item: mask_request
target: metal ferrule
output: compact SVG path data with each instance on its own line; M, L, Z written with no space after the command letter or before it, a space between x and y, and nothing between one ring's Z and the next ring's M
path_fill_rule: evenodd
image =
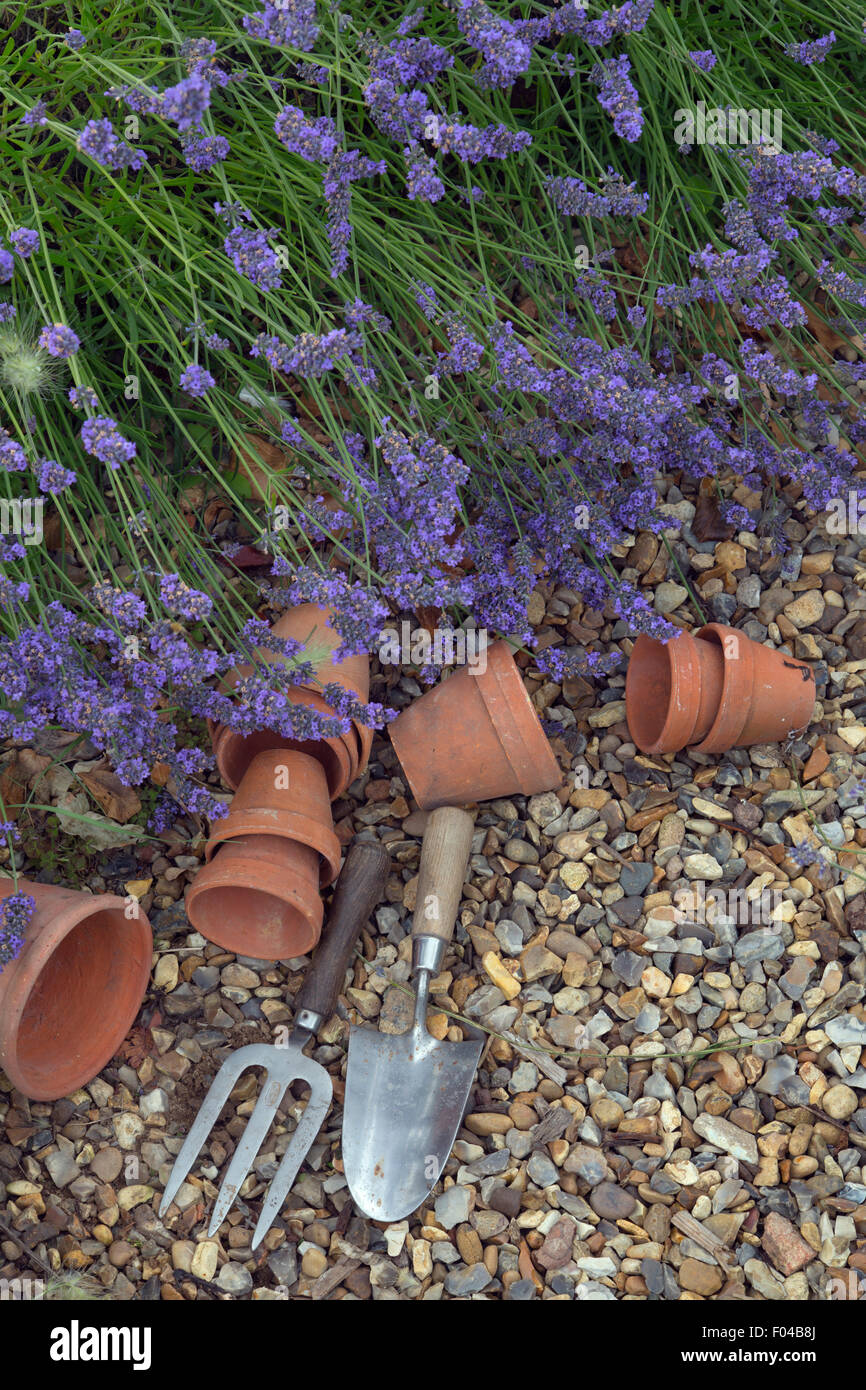
M425 971L438 975L445 952L445 944L439 937L424 934L413 937L412 962L413 972Z
M302 1029L312 1034L317 1033L323 1022L323 1016L311 1010L305 1009L301 1009L296 1016L294 1025L296 1029Z

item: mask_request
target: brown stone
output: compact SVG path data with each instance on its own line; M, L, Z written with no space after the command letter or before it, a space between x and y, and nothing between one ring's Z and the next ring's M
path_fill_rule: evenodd
M718 1267L706 1264L702 1261L692 1258L686 1258L679 1269L679 1281L682 1288L699 1294L705 1297L711 1296L721 1289L723 1280Z
M761 1244L776 1269L786 1277L802 1269L816 1258L815 1252L806 1242L792 1223L778 1213L770 1212L765 1218Z
M558 1269L570 1261L574 1239L575 1223L573 1218L567 1215L560 1218L545 1237L543 1244L536 1254L536 1259L539 1265L548 1270Z

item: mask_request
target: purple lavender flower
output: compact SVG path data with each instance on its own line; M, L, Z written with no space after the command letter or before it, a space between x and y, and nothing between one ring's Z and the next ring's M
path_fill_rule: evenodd
M362 585L347 580L345 576L333 572L326 574L314 570L307 566L299 566L294 570L292 583L287 593L288 603L313 602L330 607L334 610L333 626L343 639L343 644L331 654L335 663L351 653L367 651L378 639L389 611L379 599Z
M39 233L32 229L19 227L12 230L9 235L9 240L15 253L23 259L27 259L38 249L40 242Z
M16 890L5 899L0 908L0 972L19 955L24 945L27 928L36 910L35 898L21 890Z
M146 615L146 607L142 599L137 595L113 586L109 580L103 580L96 583L93 587L90 595L93 602L100 611L108 617L114 618L123 631L132 631L139 627Z
M189 134L181 142L182 155L186 164L197 172L202 173L207 172L217 164L225 159L231 151L228 140L222 136Z
M391 330L391 322L387 317L357 297L344 305L343 314L345 325L351 329L356 329L366 324L373 330L386 333Z
M385 160L375 161L363 155L357 150L338 152L327 165L323 174L323 186L326 202L326 229L332 257L330 276L335 279L344 271L348 263L348 249L352 231L349 219L351 186L356 181L386 172Z
M445 189L435 160L426 154L421 146L416 143L412 145L404 147L403 152L407 165L407 196L410 200L419 199L433 204L444 196Z
M69 48L75 51L80 50L84 45L86 41L85 37L81 31L76 28L70 28L63 37L64 41Z
M532 136L526 131L514 132L501 125L490 124L483 129L451 120L440 127L439 134L433 141L443 153L454 153L460 160L474 165L484 159L503 159L528 147L532 142Z
M194 72L173 86L168 88L162 93L161 112L165 119L175 124L181 134L194 127L200 128L204 114L210 105L211 95L211 85L200 72Z
M224 250L232 260L237 270L254 284L266 292L280 288L282 283L276 254L268 244L268 233L262 230L247 229L238 225L232 228L224 240ZM276 235L276 228L269 234Z
M0 247L0 283L5 283L11 280L14 272L14 259L11 253L4 248Z
M456 315L449 313L443 317L443 322L450 344L449 352L438 354L440 371L447 375L463 374L478 369L484 350L484 345L472 336L467 327Z
M788 856L799 868L803 869L815 863L827 867L827 860L820 847L814 846L807 841L800 841L793 844L788 850Z
M238 201L230 202L225 204L216 200L213 204L213 211L223 220L234 226L241 221L252 222L252 214Z
M41 100L37 100L33 105L21 118L20 123L28 128L41 127L47 124L47 108L45 102Z
M638 94L628 75L632 67L627 56L623 55L617 59L605 59L594 65L589 74L591 81L600 88L598 98L600 105L613 119L614 131L630 142L635 142L640 136L643 126L643 114L639 104Z
M110 87L104 94L112 100L122 102L131 110L138 114L157 115L161 114L162 95L155 87L126 85L118 87Z
M600 218L611 216L642 216L648 205L648 193L637 193L635 183L626 184L622 176L609 169L601 181L601 191L597 193L588 190L582 180L569 177L557 177L546 180L545 186L559 211L566 215L585 216Z
M193 363L186 367L179 379L179 385L193 397L200 398L204 396L208 390L215 386L215 379L209 371L197 364Z
M7 323L14 320L17 312L16 307L12 302L4 302L0 304L0 323Z
M192 39L186 38L181 45L180 52L187 65L189 75L198 75L214 85L224 89L238 74L233 74L218 66L216 57L218 44L213 40L201 37Z
M25 471L28 466L26 455L21 445L12 439L7 438L0 440L0 470L8 473Z
M788 44L784 50L786 56L801 65L808 66L824 62L830 50L836 43L836 34L831 30L828 34L815 40Z
M73 409L77 410L83 406L94 411L98 409L98 398L96 392L90 387L71 387L68 392L68 399L72 405Z
M80 346L80 339L69 327L56 323L42 327L39 339L39 347L47 351L54 358L67 358L77 352Z
M282 422L280 429L280 435L283 442L294 448L302 449L306 446L306 442L298 427L298 423L297 418L293 417Z
M264 358L274 370L304 378L317 378L335 367L336 362L358 350L361 345L360 335L339 327L321 335L302 333L295 338L289 347L275 337L263 334L257 336L250 350L250 356Z
M230 346L230 340L215 333L205 334L203 340L207 348L214 351L226 351Z
M148 830L158 836L171 827L182 812L182 808L172 795L163 789L159 794L153 808L153 812L147 826Z
M302 81L317 86L327 86L329 79L329 70L325 67L309 62L299 62L296 67L297 76Z
M549 26L543 24L541 33L523 21L506 20L494 14L482 0L457 0L457 25L471 46L482 53L484 61L475 78L480 87L487 88L509 87L529 67L532 56L532 40L540 37Z
M308 162L324 162L331 159L341 148L341 141L333 120L325 115L311 120L299 107L288 105L279 112L274 124L275 133L287 150L300 156Z
M213 603L209 596L188 586L178 574L165 574L160 577L160 599L168 610L187 620L198 621L208 617L213 610Z
M128 168L134 171L140 169L147 160L146 152L134 149L128 144L118 138L110 121L106 118L89 120L78 136L76 143L78 150L92 158L103 167L115 172Z
M113 469L119 468L123 462L129 462L136 454L136 445L121 435L116 421L110 417L102 416L95 416L83 422L80 437L87 452L93 455Z
M621 6L603 11L599 17L593 20L587 18L585 0L566 0L562 5L552 10L550 20L552 32L559 35L576 34L592 47L606 46L615 37L638 32L644 28L654 7L654 0L628 0Z
M39 458L36 465L37 483L40 491L49 494L58 494L76 482L77 474L72 470L66 468L53 459Z
M705 72L710 72L715 66L717 62L717 57L711 49L702 50L689 51L689 57L698 68Z
M15 609L28 601L30 594L29 584L24 581L16 582L10 579L4 574L0 573L0 606L10 609Z
M416 140L427 136L429 126L431 139L436 137L432 134L438 127L438 119L431 113L427 96L419 90L400 92L392 79L375 75L364 88L364 100L374 122L383 134L402 145L408 140Z
M251 16L244 16L242 21L245 28L252 37L261 39L275 47L285 46L308 52L314 47L320 29L316 21L316 0L281 0L278 5L265 3L261 11Z

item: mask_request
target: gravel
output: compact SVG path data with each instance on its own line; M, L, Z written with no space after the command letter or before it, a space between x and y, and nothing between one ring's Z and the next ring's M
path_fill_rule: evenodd
M342 844L359 832L390 844L393 872L339 1001L311 1051L335 1078L335 1105L260 1252L248 1248L262 1196L298 1117L290 1096L260 1154L249 1189L212 1240L205 1236L214 1196L255 1095L255 1077L244 1078L164 1222L155 1213L176 1153L219 1063L245 1042L273 1042L276 1028L291 1022L307 959L276 963L233 957L191 931L182 903L203 851L196 824L183 818L154 845L137 846L122 872L149 886L140 900L154 927L154 985L129 1043L90 1085L66 1100L41 1104L0 1089L0 1206L4 1220L42 1259L93 1281L113 1298L352 1300L813 1300L836 1296L866 1269L866 898L859 852L866 847L866 808L853 787L866 773L866 625L861 604L866 563L858 538L826 537L795 496L780 495L781 523L794 551L779 560L750 532L716 543L677 541L682 574L709 615L816 664L819 699L815 721L784 748L768 744L712 756L643 757L624 723L623 668L596 682L551 682L526 663L526 688L548 725L564 779L559 792L503 798L476 808L476 839L453 944L431 989L431 1028L455 1041L463 1034L453 1014L480 1019L491 1030L462 1127L436 1187L417 1213L385 1230L356 1212L340 1168L341 1091L349 1023L402 1028L408 1018L409 932L423 825L387 739L376 737L370 768L333 809ZM566 591L537 588L533 602L550 637L629 652L628 633ZM643 580L656 609L694 623L689 589L654 572L659 538L642 532L617 562ZM372 698L398 705L412 697L413 680L374 665ZM13 1240L0 1238L0 1278L33 1273ZM802 841L825 847L825 862L799 867L788 851ZM740 485L731 495L754 511L755 497Z

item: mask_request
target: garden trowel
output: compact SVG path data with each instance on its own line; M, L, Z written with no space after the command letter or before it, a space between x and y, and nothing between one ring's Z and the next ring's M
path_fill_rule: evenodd
M427 1031L426 1016L430 979L438 973L455 924L473 835L473 818L462 809L444 807L431 811L423 841L413 924L413 971L417 976L414 1023L408 1032L389 1036L367 1028L352 1028L349 1042L342 1144L345 1175L357 1208L377 1221L398 1221L416 1209L434 1186L450 1154L463 1114L484 1044L483 1035L458 1043L439 1041Z

